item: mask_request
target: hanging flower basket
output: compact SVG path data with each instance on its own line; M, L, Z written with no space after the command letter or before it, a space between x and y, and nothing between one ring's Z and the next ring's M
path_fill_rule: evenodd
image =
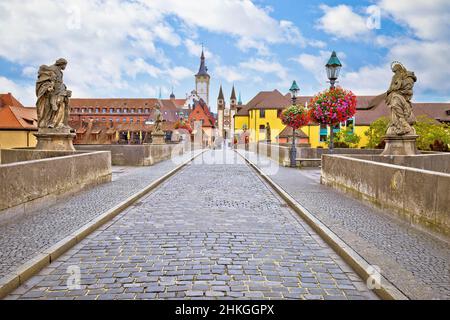
M308 113L305 107L303 106L292 105L286 109L281 113L281 119L283 124L288 126L294 129L295 130L301 127L306 125L310 122L310 118Z
M311 120L321 124L331 125L335 125L348 119L353 117L356 112L356 103L357 105L356 96L351 91L347 91L340 87L324 91L316 95L310 100L309 107L309 112Z

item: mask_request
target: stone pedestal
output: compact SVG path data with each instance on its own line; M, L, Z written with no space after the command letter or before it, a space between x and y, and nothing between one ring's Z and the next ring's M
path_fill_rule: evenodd
M76 135L75 133L70 132L70 129L59 130L55 129L39 129L38 133L33 134L36 136L37 140L36 150L41 150L64 151L75 151L75 149L72 142Z
M416 140L419 135L408 135L402 136L390 135L386 135L384 140L386 144L384 150L380 155L414 155L419 154L416 147Z
M152 133L152 144L156 144L160 145L161 144L165 144L165 134L162 132Z

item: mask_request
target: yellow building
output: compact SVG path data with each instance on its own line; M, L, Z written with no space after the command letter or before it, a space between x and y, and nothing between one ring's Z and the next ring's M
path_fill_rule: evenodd
M240 108L235 116L235 131L237 135L242 134L244 126L250 133L250 142L265 141L266 127L268 122L271 129L271 142L278 143L282 143L278 136L285 128L281 121L280 117L281 111L292 104L290 93L283 95L277 90L272 91L264 91L260 92L245 105ZM372 122L383 116L389 117L389 110L384 101L384 95L378 96L357 96L357 111L354 117L339 125L333 130L336 133L350 125L355 134L359 136L360 140L357 146L358 148L365 147L368 143L368 138L365 134ZM413 103L413 108L415 116L425 115L436 120L446 122L450 122L450 103ZM306 134L308 142L312 147L328 147L326 141L330 133L330 128L324 125L313 124L300 128ZM312 96L302 96L297 98L297 104L307 105Z
M18 100L13 97L11 93L6 94L0 94L0 149L28 147L35 147L37 141L33 133L37 132L37 117L35 108L25 108Z

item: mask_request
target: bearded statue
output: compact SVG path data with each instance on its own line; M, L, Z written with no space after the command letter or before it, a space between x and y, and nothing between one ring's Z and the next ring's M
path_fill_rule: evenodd
M415 123L415 117L412 108L411 101L413 94L413 87L417 79L413 72L407 70L400 62L394 61L391 66L391 68L394 73L390 86L386 94L385 101L391 112L391 117L386 134L389 136L396 136L415 135L416 131L412 125Z

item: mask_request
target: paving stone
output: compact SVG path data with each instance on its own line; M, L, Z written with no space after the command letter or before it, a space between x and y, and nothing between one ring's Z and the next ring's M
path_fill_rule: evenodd
M269 176L295 199L369 262L381 268L382 274L411 298L416 299L450 299L450 247L447 242L420 230L412 228L409 224L397 219L393 213L386 210L380 210L331 188L320 184L320 169L305 169L299 170L279 166L277 172ZM314 269L321 272L325 270L332 273L333 279L346 279L347 275L343 274L341 269L325 265ZM262 155L258 159L270 165L271 161ZM258 160L255 154L250 152L248 156L254 161ZM306 259L311 252L302 251ZM262 167L262 170L268 172L268 167Z
M110 222L58 259L59 265L41 279L51 292L65 280L53 276L64 275L70 263L77 263L90 278L98 280L96 284L85 283L88 288L79 295L98 295L98 299L138 299L229 298L245 299L312 298L322 297L318 279L313 276L331 270L330 279L336 274L345 286L351 283L362 287L364 283L351 269L347 274L347 266L263 181L244 163L232 164L191 164L134 205L122 212ZM357 291L347 293L366 299L377 298L367 290ZM221 151L209 151L205 157L219 155ZM233 151L226 151L223 156L233 156ZM335 288L345 297L344 289ZM202 190L193 196L191 190ZM318 291L306 291L314 287ZM35 294L38 298L44 294Z

